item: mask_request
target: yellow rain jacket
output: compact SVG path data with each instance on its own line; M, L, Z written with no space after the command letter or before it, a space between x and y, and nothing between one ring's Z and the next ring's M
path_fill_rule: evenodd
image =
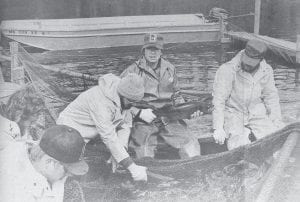
M129 156L125 148L128 141L123 142L123 136L129 137L130 129L132 126L132 115L127 111L122 111L121 107L120 98L117 92L117 87L120 81L120 78L112 74L108 74L99 78L98 86L95 86L88 90L82 93L60 113L57 123L67 125L78 130L86 141L94 138L99 135L118 163Z
M224 117L239 116L241 116L245 125L247 125L249 121L254 120L259 123L258 117L267 117L274 123L282 120L278 92L275 84L272 67L267 64L265 60L261 60L260 66L254 76L242 70L240 66L241 62L241 55L243 51L241 51L230 61L220 66L220 67L217 71L213 87L213 103L214 107L213 116L213 128L216 129L223 128L224 124Z

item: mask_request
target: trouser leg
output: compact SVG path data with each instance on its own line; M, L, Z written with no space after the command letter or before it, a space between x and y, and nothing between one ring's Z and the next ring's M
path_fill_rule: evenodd
M179 149L179 154L182 159L185 158L189 158L200 155L200 145L197 138L195 137L194 136L192 132L190 132L188 128L183 126L176 122L172 123L169 123L166 127L166 131L163 131L159 134L166 142L168 144L175 148Z
M137 158L146 157L154 157L154 152L157 145L157 136L154 134L158 132L158 128L155 126L151 124L137 123L135 123L132 129L131 136L130 147L134 149Z
M225 116L224 131L228 134L227 145L228 150L231 150L236 148L250 143L249 136L250 132L251 132L249 128L245 127L244 123L245 123L243 114L233 113L227 113Z
M267 115L258 115L251 117L248 124L256 138L259 139L260 139L276 131L277 129L276 127Z

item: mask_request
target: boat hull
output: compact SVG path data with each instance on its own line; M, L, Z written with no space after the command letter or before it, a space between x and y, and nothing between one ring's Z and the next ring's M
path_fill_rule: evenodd
M219 23L211 22L207 22L203 16L190 14L183 15L136 16L102 18L57 20L29 20L3 21L1 25L2 32L6 37L24 44L48 50L70 50L94 48L101 48L125 46L138 46L143 44L143 40L144 34L149 32L160 33L163 35L166 44L171 43L198 42L204 42L219 41L220 29Z
M134 162L147 167L150 172L148 182L145 188L148 196L153 200L165 199L169 199L172 190L176 190L180 193L173 193L174 196L180 195L181 192L186 195L191 192L197 192L196 198L204 196L203 200L206 201L205 196L214 198L210 193L215 194L214 189L229 190L221 197L227 197L231 190L238 197L244 198L246 193L251 197L253 193L249 187L254 187L255 184L259 186L260 180L266 172L270 163L268 163L274 152L279 150L291 133L296 133L300 135L300 122L297 123L291 124L280 130L262 139L245 146L229 151L197 157L185 160L160 160L149 158L145 158ZM146 198L138 195L146 191L141 191L141 185L137 184L127 188L122 185L130 179L129 173L111 174L109 170L105 172L99 172L100 168L104 168L106 163L99 161L99 156L94 158L88 158L90 169L89 173L80 180L85 194L90 201L102 196L106 196L108 200L128 200L136 197L142 200ZM168 181L167 187L162 194L160 186L164 185ZM249 183L246 191L245 183ZM130 195L122 195L122 193L130 193Z

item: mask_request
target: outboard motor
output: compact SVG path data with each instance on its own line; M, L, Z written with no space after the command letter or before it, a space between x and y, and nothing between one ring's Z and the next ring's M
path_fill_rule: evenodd
M218 21L221 17L224 20L228 19L229 13L229 12L224 9L215 7L211 9L209 13L209 18L214 21Z

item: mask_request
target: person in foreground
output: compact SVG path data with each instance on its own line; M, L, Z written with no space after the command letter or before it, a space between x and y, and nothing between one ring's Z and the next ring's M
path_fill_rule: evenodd
M161 107L166 104L177 104L185 102L179 91L178 82L175 67L169 62L162 57L163 42L163 38L160 34L150 33L145 35L144 40L144 44L141 50L142 54L141 58L125 69L121 75L123 77L130 73L136 73L144 80L145 94L142 100L156 107ZM191 134L187 132L187 129L180 127L178 123L168 123L170 127L172 124L174 128L181 129L180 132L173 133L169 132L161 132L155 125L150 123L156 118L151 109L146 109L140 110L136 108L132 108L133 114L143 120L145 122L137 121L134 124L131 135L132 140L129 145L134 149L137 157L139 158L147 156L154 157L154 152L157 145L157 133L170 145L175 148L179 149L180 158L188 158L200 155L200 146L197 139ZM194 118L200 115L199 110L191 116Z
M69 126L59 125L47 129L40 140L39 144L31 146L24 142L10 142L4 149L0 151L0 155L1 163L0 167L1 201L19 202L20 201L28 202L41 201L51 201L56 202L63 201L64 191L64 183L67 177L73 175L82 175L88 172L88 166L84 160L81 160L82 154L84 150L85 143L79 132Z
M57 124L65 124L78 130L85 140L87 142L99 136L102 140L109 150L113 158L112 162L116 162L120 165L129 170L134 180L138 181L142 180L147 181L146 167L136 165L132 160L126 150L128 146L128 141L132 124L132 115L129 110L133 102L140 101L144 95L144 91L143 82L137 74L129 74L122 79L112 74L107 74L99 78L98 85L82 93L61 112L57 120Z
M250 139L259 139L283 127L278 92L275 84L272 67L266 63L264 57L267 47L263 42L256 40L249 40L245 49L241 51L230 61L220 66L216 73L213 88L213 103L214 107L213 114L213 120L214 138L217 143L222 144L227 138L227 146L229 150L233 149L251 142Z

